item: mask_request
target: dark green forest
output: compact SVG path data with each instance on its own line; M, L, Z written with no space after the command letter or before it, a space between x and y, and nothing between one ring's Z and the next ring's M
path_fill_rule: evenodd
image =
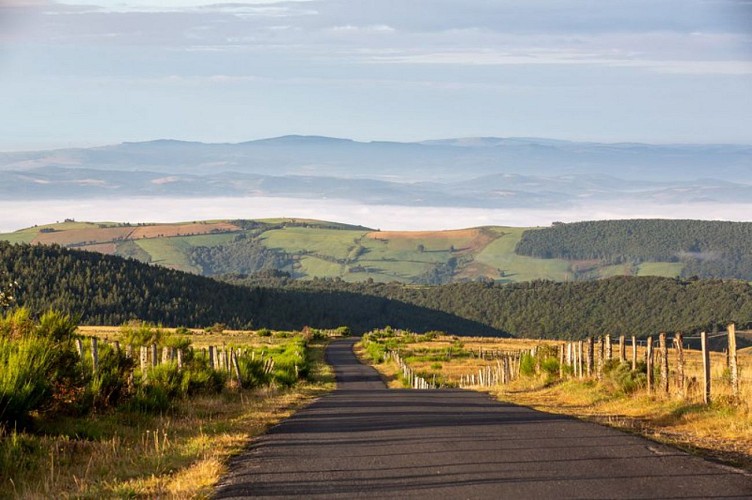
M712 331L732 321L746 328L752 321L752 286L745 282L736 280L688 280L654 277L618 277L595 281L569 282L536 281L512 284L476 283L460 283L437 286L423 286L371 283L349 283L336 279L301 281L265 275L242 279L237 276L224 278L234 282L253 287L269 287L325 293L348 292L355 296L385 297L429 309L441 311L521 337L574 339L605 333L635 335L642 337L662 331L696 332L702 330ZM446 327L451 333L470 334L475 332L453 331Z
M118 325L131 319L139 319L169 326L203 327L222 322L231 328L249 328L300 329L304 326L331 328L346 325L358 333L390 325L418 331L446 329L457 333L499 335L504 333L486 325L467 320L452 314L428 309L384 297L357 294L346 290L309 290L294 288L259 286L250 287L238 286L195 275L146 264L135 260L82 251L68 250L58 246L16 245L0 242L0 272L19 282L18 303L38 315L49 309L80 315L82 324Z
M549 228L526 231L515 249L518 254L540 258L561 258L571 260L599 260L608 264L639 263L649 261L684 263L682 277L697 277L734 278L752 280L752 223L740 222L685 220L636 219L632 220L594 221L571 223L558 223Z
M339 280L296 281L278 272L267 272L249 277L244 275L224 276L224 282L146 264L134 260L48 246L12 245L0 242L0 271L19 281L18 302L38 314L50 308L81 315L82 323L117 325L134 318L175 326L203 327L219 322L235 328L299 329L306 325L328 329L347 324L357 333L388 325L420 332L438 330L460 335L511 335L528 337L575 338L604 333L645 336L662 330L691 332L723 326L732 320L744 328L752 322L752 287L743 281L622 277L597 281L561 283L542 281L514 284L464 283L436 286L368 283L349 283Z

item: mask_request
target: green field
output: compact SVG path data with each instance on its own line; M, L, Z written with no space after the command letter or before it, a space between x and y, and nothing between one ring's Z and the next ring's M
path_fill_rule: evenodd
M124 227L117 223L68 222L34 227L0 235L0 239L16 243L31 243L44 228L44 239L71 247L113 253L189 272L200 273L202 268L190 258L191 248L242 245L247 242L286 256L290 264L283 270L292 270L293 276L300 279L339 278L349 282L371 280L378 282L428 283L430 279L438 279L442 282L488 279L500 282L519 282L540 279L559 281L601 278L626 274L676 276L681 273L682 263L645 262L637 266L622 265L610 266L597 262L573 262L561 259L543 259L517 255L514 250L524 232L534 228L510 227L486 227L452 231L410 232L374 231L363 227L324 221L280 218L258 220L246 230L229 221L214 221L129 225L133 230L132 235L114 238L111 227ZM99 246L91 247L92 242L98 242Z

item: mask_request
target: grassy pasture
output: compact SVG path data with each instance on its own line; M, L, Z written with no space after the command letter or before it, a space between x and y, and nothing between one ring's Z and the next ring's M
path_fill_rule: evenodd
M528 228L506 227L492 228L498 237L485 247L480 253L475 256L475 261L497 270L497 279L510 282L518 282L536 279L547 279L559 281L571 279L572 274L569 268L569 262L561 259L539 259L515 254L514 250L522 235ZM502 277L499 272L505 273Z
M194 273L198 273L201 271L196 266L192 265L185 250L192 245L183 240L179 240L175 241L171 238L153 238L151 239L144 239L134 240L134 243L149 255L152 263L159 264L168 267Z

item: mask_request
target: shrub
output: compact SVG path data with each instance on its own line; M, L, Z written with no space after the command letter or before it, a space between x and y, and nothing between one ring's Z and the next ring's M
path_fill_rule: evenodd
M214 370L209 367L208 359L204 357L196 357L184 366L181 382L181 393L184 395L193 395L199 393L220 393L225 384L227 377L226 373Z
M631 370L631 366L626 363L621 363L617 360L613 360L604 366L604 379L605 383L612 385L614 389L624 394L630 394L645 386L647 382L647 368L645 362L638 362L636 370Z
M260 337L271 337L272 335L272 331L267 328L263 328L259 330L255 333Z
M351 335L352 334L351 329L347 326L339 326L335 331L336 334L340 336L346 337Z
M92 374L88 387L89 399L93 407L97 408L112 407L124 401L129 395L129 386L128 382L134 366L134 361L126 357L124 353L104 344L99 351L99 360L97 372Z
M40 317L35 329L36 336L48 338L56 342L68 341L72 339L76 333L79 319L68 314L64 314L54 311L48 311Z
M542 360L540 367L542 371L549 376L558 375L559 371L559 362L556 358L549 356Z
M165 334L161 327L155 325L150 323L138 321L132 321L125 324L121 327L121 332L123 339L123 343L132 345L141 346L153 344L160 344Z
M131 409L143 412L161 412L169 409L173 400L183 395L183 387L182 380L183 376L175 363L165 363L150 368L146 374L142 375L142 379L130 404Z
M529 353L525 353L521 356L519 369L521 375L526 376L532 376L536 374L536 361L534 357Z
M15 423L23 426L28 422L30 412L40 409L48 401L52 394L55 368L58 359L54 343L46 338L31 337L14 340L0 337L0 422L7 426L11 426Z

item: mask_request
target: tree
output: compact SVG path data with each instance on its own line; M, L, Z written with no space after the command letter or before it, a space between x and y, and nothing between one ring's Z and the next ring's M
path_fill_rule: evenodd
M3 274L0 280L0 310L12 307L16 302L15 291L18 287L18 282Z

